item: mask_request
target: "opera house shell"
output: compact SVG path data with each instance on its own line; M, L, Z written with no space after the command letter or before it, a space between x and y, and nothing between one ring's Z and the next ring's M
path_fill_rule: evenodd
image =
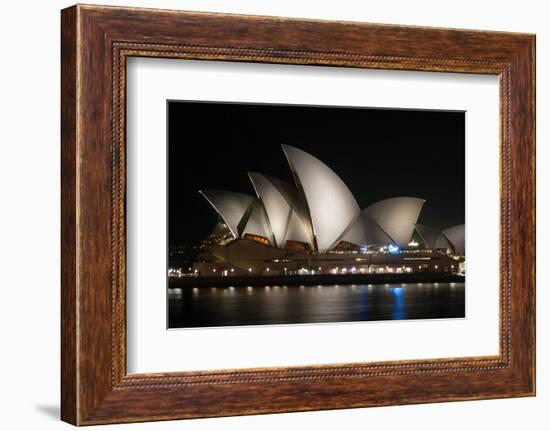
M293 175L294 185L264 174L253 172L248 173L256 196L231 191L213 190L199 191L218 214L222 221L205 242L208 246L207 256L202 256L196 267L205 270L205 264L227 263L227 271L251 271L261 265L261 271L283 267L275 263L286 261L285 272L293 261L306 262L311 267L311 259L321 263L318 268L335 266L331 259L343 259L343 253L361 254L369 250L409 250L413 233L422 240L423 246L431 251L444 248L450 256L463 256L465 247L464 225L455 226L442 231L417 223L425 200L413 197L395 197L378 202L362 210L349 188L331 168L311 154L293 146L281 145Z

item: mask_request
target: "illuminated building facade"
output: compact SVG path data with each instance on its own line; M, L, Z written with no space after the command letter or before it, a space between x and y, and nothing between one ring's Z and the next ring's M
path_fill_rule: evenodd
M294 178L295 186L275 178L252 171L248 174L257 196L223 190L201 190L200 192L220 217L220 222L204 241L199 255L190 270L193 275L275 275L316 274L442 272L458 273L463 266L465 250L465 238L464 225L454 226L442 231L417 223L425 200L413 197L398 197L386 199L361 210L351 191L336 173L324 163L310 154L295 147L283 145L283 149Z

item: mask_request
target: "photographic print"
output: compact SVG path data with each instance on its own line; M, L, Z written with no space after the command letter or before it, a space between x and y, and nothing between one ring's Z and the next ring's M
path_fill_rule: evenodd
M168 248L167 253L168 329L177 328L455 318L465 318L465 111L450 111L324 106L182 101L167 101L168 131Z

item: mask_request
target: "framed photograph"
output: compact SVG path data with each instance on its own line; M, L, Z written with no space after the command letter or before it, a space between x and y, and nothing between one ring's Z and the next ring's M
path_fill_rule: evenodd
M535 35L80 5L62 10L62 420L81 425L527 396L535 395Z

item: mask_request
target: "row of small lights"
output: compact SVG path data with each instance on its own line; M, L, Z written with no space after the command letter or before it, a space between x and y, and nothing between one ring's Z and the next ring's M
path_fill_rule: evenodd
M348 272L348 268L342 268L336 267L329 271L334 274L340 273L345 274ZM169 269L169 275L172 276L175 274L179 277L183 276L181 269ZM394 268L387 266L384 268L378 268L378 273L388 272L392 273ZM404 270L407 272L411 272L413 268L404 266L401 268L396 268L396 272L400 272ZM307 268L300 268L297 272L302 273L307 272ZM357 269L355 266L350 269L351 273L357 273ZM222 273L224 276L228 276L228 270L223 270ZM359 270L360 274L365 272L365 268L360 268ZM193 272L193 274L197 275L199 270L195 269ZM212 272L216 274L217 269L213 267ZM268 266L265 270L266 272L270 272L270 268ZM230 268L229 272L234 273L234 268ZM248 268L248 272L252 272L254 270L252 268ZM311 275L315 275L315 270L311 270ZM435 265L434 269L439 269L439 265ZM418 265L418 269L422 269L422 265ZM318 267L318 270L321 271L323 267ZM376 272L369 269L369 273ZM451 265L451 269L454 269L454 265ZM287 272L286 266L284 269L285 273ZM189 271L193 270L189 267Z

